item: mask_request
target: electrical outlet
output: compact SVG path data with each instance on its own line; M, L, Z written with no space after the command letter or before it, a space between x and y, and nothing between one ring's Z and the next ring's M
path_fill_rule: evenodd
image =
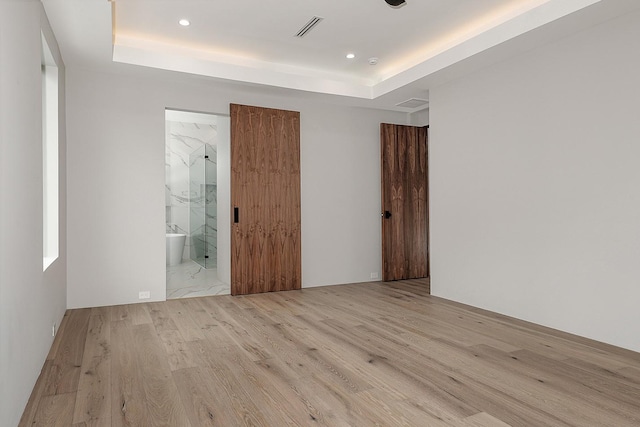
M55 337L56 333L56 322L54 322L52 326L52 337Z
M142 291L140 292L139 293L139 299L150 299L150 291Z
M371 272L370 277L372 279L378 279L379 277L379 276L378 272Z

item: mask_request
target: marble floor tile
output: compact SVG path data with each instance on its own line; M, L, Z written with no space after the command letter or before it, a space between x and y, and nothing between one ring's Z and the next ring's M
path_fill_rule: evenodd
M218 277L216 268L206 269L195 262L190 260L186 260L177 266L167 266L167 270L166 274L167 280L167 299L172 299L189 297L219 295L226 295L230 294L230 285L221 281Z

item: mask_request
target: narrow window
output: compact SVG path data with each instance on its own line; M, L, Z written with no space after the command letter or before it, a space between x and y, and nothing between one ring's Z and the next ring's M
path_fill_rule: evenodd
M50 49L43 34L42 37L42 115L43 169L43 272L58 258L59 252L59 183L58 176L59 162L58 139L58 69Z

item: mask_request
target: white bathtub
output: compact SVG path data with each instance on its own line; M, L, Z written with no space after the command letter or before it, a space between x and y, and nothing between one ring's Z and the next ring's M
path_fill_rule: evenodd
M179 265L182 261L182 257L183 255L186 238L186 234L174 234L166 233L166 264L169 266Z

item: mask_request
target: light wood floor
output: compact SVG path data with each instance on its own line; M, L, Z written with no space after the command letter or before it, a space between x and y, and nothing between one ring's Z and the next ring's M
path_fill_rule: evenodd
M21 425L64 426L275 426L569 426L640 426L640 354L635 353L428 296L428 283L421 281L355 284L240 297L221 296L68 311L22 418Z

